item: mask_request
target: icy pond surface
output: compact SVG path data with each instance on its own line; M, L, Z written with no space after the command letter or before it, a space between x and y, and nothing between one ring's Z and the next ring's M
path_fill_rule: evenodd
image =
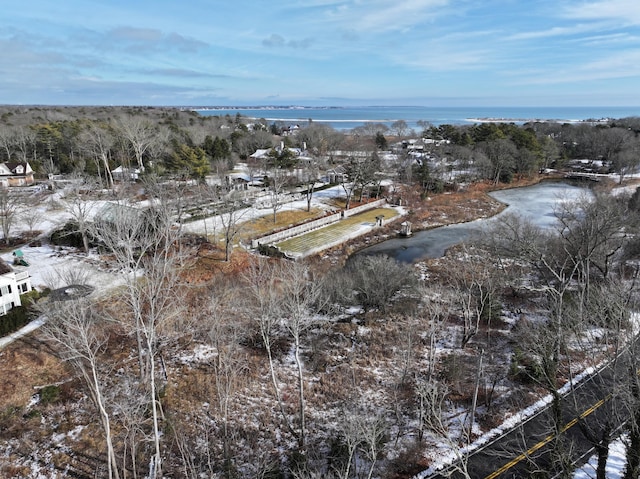
M406 263L411 263L426 258L434 258L443 256L447 248L461 242L505 213L517 214L544 228L552 228L557 221L554 213L558 204L567 201L573 201L584 195L590 195L590 190L586 187L564 182L545 181L533 186L497 191L490 194L494 198L508 205L504 211L495 217L478 220L468 223L455 224L418 232L408 238L394 238L362 250L357 254L384 254Z

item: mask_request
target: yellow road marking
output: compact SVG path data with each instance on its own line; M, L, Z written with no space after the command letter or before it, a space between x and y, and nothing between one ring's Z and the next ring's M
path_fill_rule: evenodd
M526 451L527 452L521 454L486 477L485 479L494 479L500 475L549 443L554 437L554 435L549 435ZM612 397L612 394L608 394L605 398L598 401L594 405L587 409L576 418L573 419L560 429L560 433L563 433L572 427L581 419L583 419L592 413Z

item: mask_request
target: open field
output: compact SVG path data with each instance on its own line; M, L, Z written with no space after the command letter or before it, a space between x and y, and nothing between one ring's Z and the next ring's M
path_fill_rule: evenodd
M329 247L348 238L359 230L363 230L367 231L375 227L377 216L383 215L386 221L399 215L397 210L390 208L376 208L371 210L343 219L336 223L318 229L286 240L276 244L280 250L294 255L304 255L308 252L324 246Z
M241 239L247 239L257 237L307 221L321 217L325 212L318 208L313 208L309 212L300 209L284 210L278 211L276 215L276 221L274 224L272 211L263 216L256 217L243 223L240 235Z

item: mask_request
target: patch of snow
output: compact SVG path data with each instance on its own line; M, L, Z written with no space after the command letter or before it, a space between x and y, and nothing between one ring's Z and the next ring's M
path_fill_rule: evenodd
M606 479L612 479L622 477L626 461L625 458L625 453L626 447L624 443L624 436L609 444L609 454L606 469ZM574 472L573 477L575 479L596 479L597 455L593 455L586 464Z
M217 351L215 347L208 345L200 344L195 346L194 350L190 353L186 352L178 359L184 364L202 363L208 361L217 356Z
M111 289L124 283L124 277L116 272L106 271L99 267L99 256L95 253L85 255L68 248L60 248L50 245L43 245L38 247L24 246L20 248L24 254L24 258L30 265L26 268L31 278L31 283L34 288L41 290L47 287L54 288L62 286L61 279L65 272L75 270L82 271L83 277L86 277L90 285L95 287L97 293ZM11 265L13 260L12 251L1 256L4 261Z

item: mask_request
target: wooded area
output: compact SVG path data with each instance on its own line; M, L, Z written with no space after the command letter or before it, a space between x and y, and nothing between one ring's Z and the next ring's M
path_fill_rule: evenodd
M0 404L0 439L4 456L0 468L5 477L29 477L33 464L52 463L51 477L158 478L162 477L333 478L413 477L447 453L458 458L458 471L468 478L466 447L481 435L546 394L559 403L558 389L574 376L636 349L638 295L640 194L630 176L640 165L640 118L613 120L606 124L529 124L423 125L424 131L413 134L402 126L371 125L346 133L311 122L292 136L281 136L280 125L234 117L203 117L194 112L159 108L1 107L0 161L29 161L40 181L54 185L59 175L76 179L68 194L80 251L97 253L126 279L124 286L101 297L37 303L49 321L29 342L13 344L1 354L23 368L47 368L47 381L30 384L39 394L35 401L8 392ZM242 207L226 178L240 162L264 176L275 220L282 193L296 187L309 194L329 169L344 168L345 208L353 198L378 195L385 180L389 197L400 196L417 219L430 207L429 197L470 190L477 184L499 187L525 178L536 182L551 170L605 175L583 199L559 204L557 227L546 231L514 216L504 216L486 233L450 250L445 257L407 265L383 256L358 256L333 262L318 256L298 262L263 257L242 251L231 253L241 217L226 216L224 251L212 261L207 238L188 236L179 226L189 208L206 196L234 214ZM640 475L640 390L634 353L633 362L610 393L621 399L616 414L627 419L628 449L626 479ZM571 478L570 444L559 433L553 441L553 461ZM4 238L9 240L17 198L5 190L0 196ZM84 209L92 195L110 198L117 208L93 221ZM615 436L612 419L589 433L606 463L606 447ZM124 206L129 195L142 195L150 203L142 218ZM306 164L277 150L280 143L307 151ZM118 166L140 171L138 182L113 176ZM411 138L430 138L420 156L412 155ZM250 157L260 147L273 151L265 160ZM563 428L559 409L549 435ZM542 468L535 455L530 457L532 472Z

